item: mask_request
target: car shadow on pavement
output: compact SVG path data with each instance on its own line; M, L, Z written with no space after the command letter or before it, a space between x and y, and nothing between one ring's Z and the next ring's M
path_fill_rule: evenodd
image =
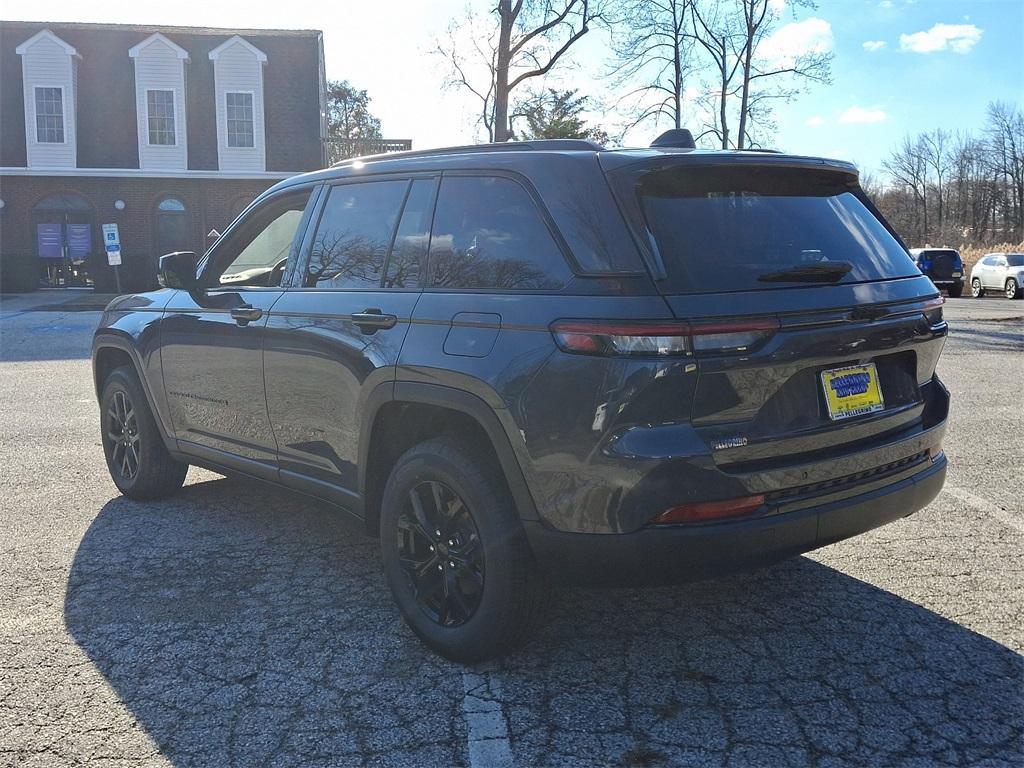
M518 765L804 764L829 758L836 764L895 764L917 757L927 764L1015 761L1019 756L1023 700L1021 656L914 603L803 557L766 570L710 582L649 590L559 590L550 621L531 645L509 658L480 666L507 718L512 751ZM442 766L467 764L462 669L427 652L399 620L381 574L377 544L333 510L242 482L216 480L191 484L171 500L144 504L117 497L104 505L79 545L67 584L64 619L73 637L173 765L360 764Z

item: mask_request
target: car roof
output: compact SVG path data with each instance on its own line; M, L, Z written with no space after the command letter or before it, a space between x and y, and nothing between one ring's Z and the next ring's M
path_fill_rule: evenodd
M826 168L857 176L856 166L846 161L817 157L781 153L770 150L707 150L673 147L623 148L607 149L593 142L577 139L554 139L459 146L381 154L346 159L328 168L295 176L278 183L272 190L303 183L335 180L390 173L434 172L448 170L498 170L519 171L529 175L535 172L551 172L551 167L563 167L585 160L597 160L603 170L609 172L633 166L641 166L662 161L712 165L728 165L744 163L813 168Z

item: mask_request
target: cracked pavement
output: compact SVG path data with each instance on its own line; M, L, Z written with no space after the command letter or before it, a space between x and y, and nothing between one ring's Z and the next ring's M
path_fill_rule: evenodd
M951 464L946 491L916 516L760 572L668 589L557 591L549 622L531 644L510 658L466 670L429 654L399 620L383 580L377 544L331 508L193 468L180 496L147 505L118 497L103 463L87 354L97 312L24 312L51 295L0 304L0 766L348 766L596 766L743 765L903 766L1024 764L1024 606L1021 382L1024 378L1024 302L959 300L946 305L952 331L939 371L955 397L947 446Z

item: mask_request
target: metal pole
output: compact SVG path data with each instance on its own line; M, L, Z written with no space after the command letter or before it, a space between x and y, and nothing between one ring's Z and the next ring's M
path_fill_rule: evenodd
M113 268L114 270L116 283L117 293L120 294L122 293L121 282L119 276L119 268L116 264Z

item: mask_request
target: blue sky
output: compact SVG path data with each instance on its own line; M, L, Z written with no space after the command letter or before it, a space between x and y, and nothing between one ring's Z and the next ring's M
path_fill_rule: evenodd
M795 10L783 0L773 0L782 7L780 26L792 24L778 40L783 49L812 45L834 52L833 85L815 87L792 103L778 107L776 146L787 151L837 156L856 161L866 170L877 171L886 155L905 133L936 128L977 131L983 126L985 105L996 98L1024 105L1024 0L821 0L816 8ZM323 29L329 78L346 79L369 91L387 137L412 139L417 148L469 142L481 137L474 125L475 105L459 93L443 90L444 67L429 51L452 17L461 15L468 4L483 10L492 4L484 0L390 0L386 4L352 0L325 3L260 0L208 2L139 3L135 0L6 0L0 15L7 19ZM602 32L592 32L551 85L576 88L606 102L612 101L608 82L601 79L607 42ZM645 126L626 135L629 143L646 144L657 134L656 126ZM594 119L612 126L619 117L613 114L593 114Z

